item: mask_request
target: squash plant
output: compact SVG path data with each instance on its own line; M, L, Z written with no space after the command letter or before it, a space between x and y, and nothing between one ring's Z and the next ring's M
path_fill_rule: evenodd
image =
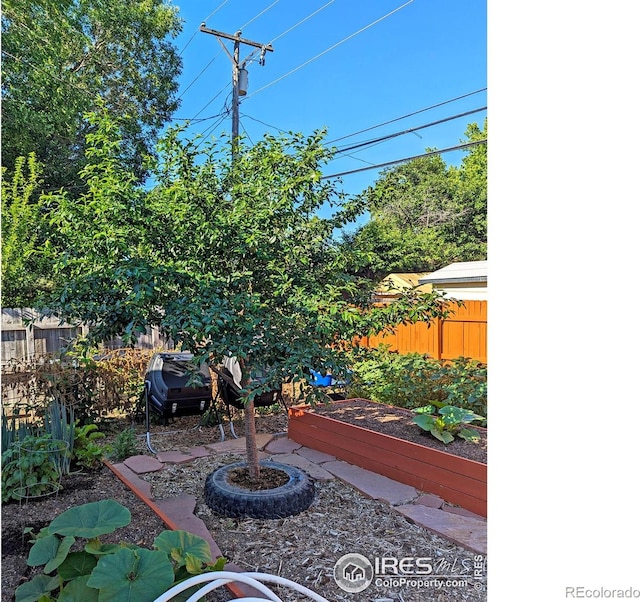
M466 427L467 424L484 418L469 410L449 405L439 408L436 414L434 414L435 407L432 405L414 409L415 417L414 415L413 422L442 442L447 444L453 441L456 435L461 438L468 441L477 442L480 437L478 432L474 429Z
M127 508L113 500L107 499L70 508L56 518L36 535L27 560L28 566L43 567L42 573L16 588L15 602L57 602L69 601L96 602L100 601L121 602L129 601L150 602L180 581L206 571L221 570L226 560L221 557L213 564L208 543L201 538L185 531L164 531L155 538L152 551L129 543L103 544L99 538L129 524L132 516ZM80 550L74 551L80 538L88 540ZM191 587L177 599L184 600L194 591ZM32 533L28 527L25 532Z

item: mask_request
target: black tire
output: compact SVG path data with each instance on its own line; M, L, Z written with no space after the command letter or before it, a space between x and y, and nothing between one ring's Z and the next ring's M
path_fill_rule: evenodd
M307 509L313 501L315 494L315 489L312 479L304 472L298 468L275 462L265 461L260 463L261 466L283 471L289 475L289 481L282 486L270 490L250 491L230 484L228 478L230 471L247 465L244 461L224 466L208 475L205 484L205 500L208 506L216 513L226 517L239 518L249 517L263 519L283 518L297 514Z

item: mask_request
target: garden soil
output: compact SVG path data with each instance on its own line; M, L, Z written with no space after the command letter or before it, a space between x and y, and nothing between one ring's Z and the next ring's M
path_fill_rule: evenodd
M241 460L241 456L201 458L188 464L169 465L164 470L144 476L152 485L153 495L157 499L188 493L197 497L196 513L206 524L226 558L244 568L280 575L305 585L336 602L372 602L378 600L413 602L425 601L485 601L487 593L482 588L464 587L433 589L427 595L424 591L371 585L366 591L356 595L347 593L338 588L332 577L334 563L345 553L358 553L370 558L386 556L402 557L413 556L432 557L437 568L462 579L470 577L474 566L474 555L447 540L409 522L380 502L370 499L338 480L316 483L316 499L308 510L296 516L276 520L232 519L217 516L204 504L204 482L208 474L224 463ZM36 575L37 570L26 565L30 542L23 532L27 526L36 532L68 508L88 502L112 498L130 509L132 516L131 524L101 539L106 542L124 541L150 548L155 537L166 528L157 515L124 486L106 466L79 472L63 478L63 487L57 495L20 503L14 502L2 505L2 602L14 600L15 587ZM151 424L151 441L156 451L183 450L221 440L219 428L215 426L201 426L199 417L185 417L168 424ZM272 433L286 432L285 413L258 412L256 420L257 432ZM145 443L146 426L133 423L137 436L135 453L150 454ZM285 602L301 602L308 599L288 590L276 590ZM222 602L233 599L223 588L205 599L215 602ZM113 440L118 432L131 424L125 421L113 423L108 439ZM360 418L358 424L380 425L381 418L370 415ZM235 422L238 435L243 435L243 424L241 418ZM387 428L397 428L398 421L383 421ZM418 434L419 440L425 441L424 435ZM323 406L318 411L330 411Z

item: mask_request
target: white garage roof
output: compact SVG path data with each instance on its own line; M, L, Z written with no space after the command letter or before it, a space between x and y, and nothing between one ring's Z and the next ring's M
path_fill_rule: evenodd
M451 264L439 270L433 272L424 277L420 278L419 284L439 284L473 282L487 282L488 260L481 261L459 262Z

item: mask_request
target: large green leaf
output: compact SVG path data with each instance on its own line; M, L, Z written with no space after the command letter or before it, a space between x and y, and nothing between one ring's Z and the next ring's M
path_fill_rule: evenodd
M100 593L97 589L86 586L90 575L86 575L75 578L71 581L63 588L58 597L57 602L98 602Z
M454 440L454 436L450 432L434 428L429 431L434 437L446 444L450 443Z
M110 554L116 551L121 548L125 544L102 544L96 537L87 542L85 546L85 550L88 554L99 556L99 555Z
M43 596L54 590L58 587L59 583L57 578L44 575L38 575L28 582L17 587L15 593L15 598L16 602L37 602Z
M50 533L56 533L62 535L73 535L77 537L91 538L110 533L121 527L128 525L131 520L131 514L127 508L113 500L107 499L71 508L63 513L51 522L49 529Z
M479 433L474 429L467 428L463 428L458 432L458 436L465 440L475 442L479 441L480 437Z
M92 555L84 551L82 552L71 552L58 568L58 574L60 578L66 581L82 576L88 576L96 565L98 560Z
M188 556L192 559L196 559L204 563L208 563L212 561L209 544L203 538L185 531L178 530L174 531L165 531L158 535L154 541L154 547L159 550L164 552L171 556L178 566L186 565Z
M48 535L36 540L29 553L27 561L28 566L38 566L45 565L44 572L49 574L63 562L76 539L72 537L65 537L62 539L54 535Z
M421 414L413 417L413 422L420 426L423 430L430 431L435 425L435 421L434 417L428 414Z
M164 552L143 549L133 550L123 548L114 554L102 556L88 581L87 585L100 590L99 602L141 602L154 599L167 590L174 583L174 572L172 564Z

